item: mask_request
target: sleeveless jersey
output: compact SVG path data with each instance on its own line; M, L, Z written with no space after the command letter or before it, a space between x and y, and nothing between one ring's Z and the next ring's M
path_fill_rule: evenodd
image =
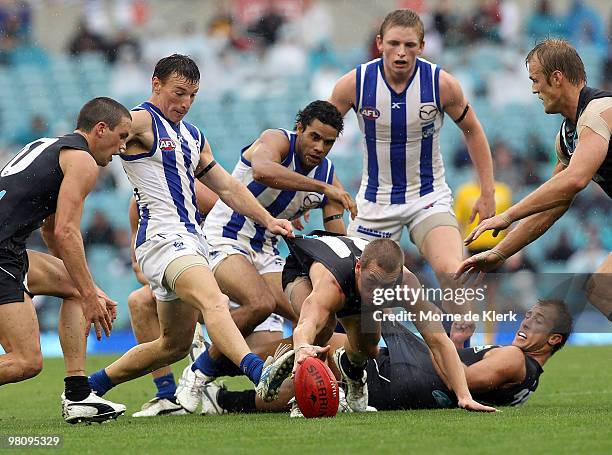
M89 147L85 138L79 134L75 133L55 138L41 138L26 145L0 172L0 243L10 238L17 247L24 247L29 234L40 226L45 219L56 211L57 199L62 181L64 176L59 163L59 157L61 149L74 149L83 150L89 153Z
M376 361L385 368L379 372L389 380L389 392L369 403L374 406L379 405L381 409L406 409L452 407L456 406L457 402L455 394L449 390L436 371L431 358L430 351L425 342L399 323L382 322L382 335L388 347L387 351L382 351ZM514 406L523 404L536 389L543 370L539 363L524 353L526 370L525 377L521 383L507 388L484 392L472 393L473 398L479 402L495 406ZM462 363L469 366L482 360L487 352L500 346L490 345L459 349L458 354Z
M285 270L296 269L304 276L308 276L311 265L315 262L319 262L332 273L345 295L345 302L343 308L336 314L340 317L359 313L361 309L361 299L356 287L355 273L354 268L368 241L357 237L339 236L331 235L322 231L315 231L314 235L285 239L289 248L290 254L286 261ZM320 233L324 235L315 235Z
M543 372L541 365L535 360L524 353L525 360L526 374L522 382L507 388L501 388L493 391L473 393L473 398L481 403L499 406L514 406L523 404L537 388L539 383L539 377ZM481 346L459 349L458 352L460 359L465 365L469 366L483 359L487 352L500 346L491 345L487 346Z
M314 192L283 190L272 188L254 180L251 164L242 154L250 145L242 149L240 158L233 171L232 175L247 187L260 203L274 217L292 220L298 218L305 212L311 209L323 207L327 201L326 197L322 194ZM238 240L245 246L250 245L253 251L279 255L277 247L279 237L271 233L264 227L227 206L223 201L219 200L208 215L204 224L204 232L208 239L223 238ZM297 135L293 132L281 129L289 140L290 146L288 155L281 164L291 170L314 179L331 184L334 176L334 166L327 157L317 166L306 174L295 148Z
M439 189L448 188L444 178L444 168L441 154L439 133L443 123L443 114L439 91L439 66L417 57L414 71L405 90L398 94L388 84L383 73L383 59L376 59L356 67L356 103L354 108L364 137L365 149L363 165L364 170L358 197L373 202L384 204L403 204Z
M184 121L175 124L169 121L156 106L148 102L144 102L132 110L146 110L151 114L154 139L151 149L147 152L135 155L121 155L123 166L129 180L133 187L139 211L139 223L135 245L139 246L154 235L168 233L181 233L202 234L200 226L201 218L197 208L195 192L194 172L199 162L201 152L206 140L202 132L196 127Z
M567 166L578 144L576 125L572 123L569 119L565 118L561 124L560 133L560 149L562 160ZM608 151L604 161L593 177L593 181L599 184L609 197L612 198L612 141L610 141L608 147ZM608 92L584 86L580 93L576 116L577 121L591 100L607 97L612 97L612 92Z

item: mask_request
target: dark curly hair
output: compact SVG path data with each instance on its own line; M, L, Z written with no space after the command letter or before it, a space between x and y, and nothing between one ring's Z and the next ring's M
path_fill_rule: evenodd
M304 129L312 123L315 119L320 121L322 123L330 126L337 130L339 135L342 132L344 124L342 115L334 105L327 101L317 100L306 106L303 110L299 111L296 117L296 128L298 123L301 124Z

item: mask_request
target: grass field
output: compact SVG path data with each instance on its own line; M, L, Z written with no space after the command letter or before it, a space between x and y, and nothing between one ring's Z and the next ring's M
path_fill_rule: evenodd
M63 389L63 362L59 359L46 360L42 374L30 381L0 387L0 435L39 435L58 434L63 436L63 451L78 453L198 453L202 454L271 453L280 454L291 453L442 453L446 454L511 453L529 454L536 453L612 453L612 346L598 347L568 347L554 356L546 366L539 389L522 408L507 408L495 415L473 414L458 410L387 412L342 415L332 419L290 420L286 414L230 415L218 417L205 417L198 415L136 419L127 416L102 425L72 426L65 424L61 417L59 397ZM127 404L130 415L154 394L153 382L147 377L119 386L107 395L110 400ZM89 371L94 371L110 362L110 357L93 357L88 360ZM182 364L175 367L175 376L180 374Z

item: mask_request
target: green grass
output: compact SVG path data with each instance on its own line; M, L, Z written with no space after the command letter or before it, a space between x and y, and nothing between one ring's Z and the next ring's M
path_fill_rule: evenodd
M168 453L172 451L204 454L315 453L442 453L446 454L513 453L527 454L538 453L612 453L612 346L599 347L567 347L553 358L545 368L539 389L522 408L504 408L502 412L494 415L474 414L459 410L388 412L342 415L332 419L289 419L286 414L230 415L218 417L205 417L198 415L136 419L127 416L105 424L69 426L61 418L59 398L63 387L63 362L59 359L47 360L42 374L30 381L0 387L0 435L23 434L63 434L63 451L78 453ZM121 385L109 392L106 398L127 404L129 414L136 411L154 392L152 381L147 377ZM109 363L110 357L91 357L88 362L89 371L93 371ZM182 364L176 366L175 375L180 374Z

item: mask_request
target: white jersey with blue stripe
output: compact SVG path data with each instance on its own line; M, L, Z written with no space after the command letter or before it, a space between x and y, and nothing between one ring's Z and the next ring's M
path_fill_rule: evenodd
M122 163L127 176L133 187L139 211L139 223L135 244L136 248L153 236L159 234L179 233L203 234L200 226L201 218L196 205L194 172L199 162L201 152L205 143L205 137L198 128L184 121L175 124L169 121L155 105L145 101L132 110L146 110L151 114L154 139L152 147L148 152L135 155L121 155Z
M216 241L222 242L224 238L237 240L245 247L257 252L263 252L269 254L279 254L277 247L279 237L271 233L267 229L233 210L220 199L207 216L204 225L204 232L213 250ZM254 180L251 164L242 154L251 146L247 146L241 151L241 156L232 173L235 178L245 185L273 217L292 220L298 218L305 212L311 209L323 207L327 200L323 194L314 192L283 190L272 188ZM333 183L334 167L331 161L327 157L317 166L306 174L302 167L301 161L295 149L297 134L292 131L282 129L290 143L289 153L281 164L291 170L323 182Z
M440 101L439 84L439 66L417 57L414 71L404 91L398 94L391 88L385 79L382 59L376 59L356 67L356 98L355 109L365 142L364 169L358 199L384 204L404 204L417 199L438 189L448 188L444 178L444 168L441 154L439 133L443 123L443 112Z

